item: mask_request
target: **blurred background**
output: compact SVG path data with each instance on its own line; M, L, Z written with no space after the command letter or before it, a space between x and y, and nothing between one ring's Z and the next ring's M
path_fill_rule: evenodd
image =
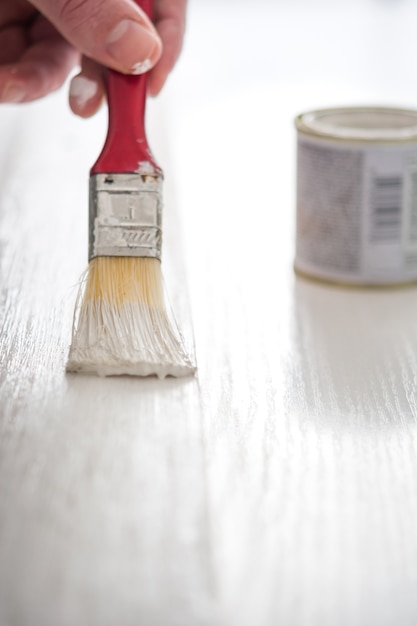
M202 213L221 203L219 219L227 220L233 205L245 205L248 195L273 227L288 231L288 249L279 262L292 263L293 251L295 136L293 121L296 115L307 110L321 107L367 105L417 107L417 4L411 0L241 0L190 0L187 31L183 53L163 95L169 120L167 126L175 156L176 178L184 183L180 186L180 206L196 204ZM232 185L225 185L217 195L210 193L212 172L236 172ZM261 188L247 179L247 171L261 171L273 183ZM209 194L197 199L190 197L187 182L190 176ZM193 222L185 240L195 239L199 224Z
M182 86L192 98L197 96L196 91L203 90L214 98L218 92L265 84L299 83L315 85L322 83L334 86L333 101L339 101L338 89L344 86L347 98L350 90L352 98L381 98L399 103L412 100L415 95L417 46L415 34L417 14L416 3L411 0L261 0L254 2L243 0L190 0L189 17L185 49L178 71L185 81ZM331 105L326 95L324 102ZM315 99L321 100L318 91ZM299 105L303 107L302 96Z

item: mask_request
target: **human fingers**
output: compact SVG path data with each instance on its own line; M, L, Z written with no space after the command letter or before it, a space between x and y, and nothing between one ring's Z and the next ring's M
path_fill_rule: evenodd
M154 69L150 72L149 81L149 90L152 96L159 93L169 73L172 69L181 51L185 28L186 0L161 0L156 3L155 23L163 42L162 56ZM70 105L73 112L83 117L89 117L95 113L101 105L105 92L102 68L94 62L84 57L81 72L71 80L69 97Z
M26 0L0 0L0 27L9 24L25 23L31 21L36 13L36 11L31 3Z
M103 67L90 59L83 56L81 70L79 74L72 78L70 85L69 98L70 107L74 113L84 118L91 117L101 107L105 92L105 88L103 74Z
M161 57L158 63L152 70L149 77L149 91L151 95L157 95L163 87L168 75L173 68L180 54L182 48L184 36L186 19L186 10L187 0L160 0L156 2L155 21L155 25L162 40L163 45L163 49Z
M26 34L24 29L19 25L11 24L0 29L0 66L11 63L20 58L27 46Z
M0 102L28 102L46 95L60 87L73 67L79 62L79 53L53 29L50 24L40 17L37 23L33 24L30 35L16 27L12 27L7 31L1 33L2 50L6 49L3 43L7 42L8 56L3 56L2 63L0 67ZM15 60L11 53L15 53Z
M53 23L56 28L62 35L85 55L101 64L127 74L139 74L148 70L156 64L162 52L161 40L149 19L133 0L32 0L34 6Z

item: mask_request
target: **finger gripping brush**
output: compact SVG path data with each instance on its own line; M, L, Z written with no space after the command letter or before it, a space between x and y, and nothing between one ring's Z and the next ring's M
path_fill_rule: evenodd
M187 353L182 336L171 312L166 306L161 268L162 172L150 151L146 137L144 120L147 91L147 75L124 75L108 69L106 83L109 114L108 134L101 153L91 170L89 214L89 266L83 286L77 301L67 371L108 375L128 374L141 376L156 375L162 378L168 375L184 376L195 372L194 359ZM150 0L137 3L150 17L152 7Z

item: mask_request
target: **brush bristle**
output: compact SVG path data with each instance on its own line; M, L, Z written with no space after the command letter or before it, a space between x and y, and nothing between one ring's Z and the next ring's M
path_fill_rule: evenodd
M126 374L140 376L156 375L161 378L169 375L178 377L189 375L195 371L195 365L185 347L183 338L172 315L165 305L163 281L160 260L153 258L131 257L96 257L90 262L85 282L80 291L74 322L72 341L67 368L68 372L95 373L101 376Z

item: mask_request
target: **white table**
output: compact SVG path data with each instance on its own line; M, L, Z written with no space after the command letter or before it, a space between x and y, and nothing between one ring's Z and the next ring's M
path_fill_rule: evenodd
M103 139L105 114L89 122L74 119L66 108L64 92L31 106L0 108L0 625L14 626L414 626L417 622L417 469L416 452L417 288L372 291L334 288L294 278L292 267L294 251L294 114L311 107L363 103L417 106L417 10L410 1L314 4L305 2L195 3L191 5L186 51L161 100L151 105L149 139L166 172L164 273L176 315L189 341L195 341L199 369L197 379L173 380L80 377L64 374L77 281L87 262L87 174ZM259 35L256 49L248 50L248 28Z

